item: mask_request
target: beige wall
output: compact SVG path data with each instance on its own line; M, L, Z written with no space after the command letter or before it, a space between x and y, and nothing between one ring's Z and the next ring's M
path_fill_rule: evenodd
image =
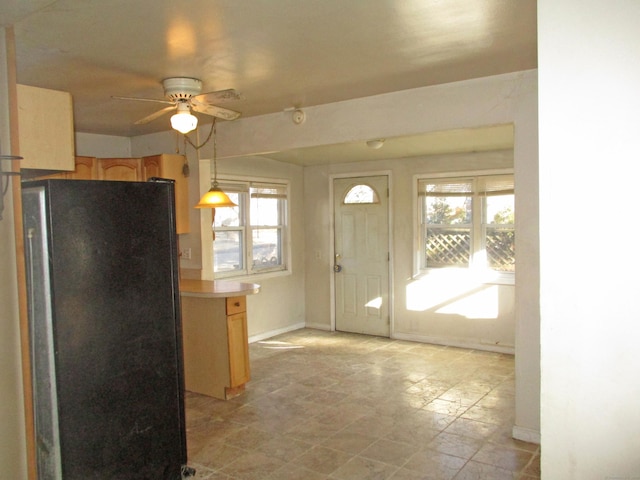
M11 187L4 199L5 204L0 223L0 404L0 476L18 480L27 478L22 380L17 291L14 219L12 210ZM11 148L9 127L7 42L4 29L0 29L0 153L5 154L15 153ZM3 164L5 170L9 170L9 165Z

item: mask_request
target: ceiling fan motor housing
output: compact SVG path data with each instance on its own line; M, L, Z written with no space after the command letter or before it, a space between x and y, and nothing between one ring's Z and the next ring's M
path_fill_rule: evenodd
M177 102L188 100L200 94L202 90L202 83L199 79L184 77L176 77L172 78L167 78L162 81L166 97Z

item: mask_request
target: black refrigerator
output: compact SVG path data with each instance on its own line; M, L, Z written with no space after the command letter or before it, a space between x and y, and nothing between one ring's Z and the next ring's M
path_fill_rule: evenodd
M184 389L177 249L175 226L174 186L171 180L154 179L148 182L53 180L22 182L22 189L32 377L37 469L39 480L112 479L170 480L188 477L184 408Z

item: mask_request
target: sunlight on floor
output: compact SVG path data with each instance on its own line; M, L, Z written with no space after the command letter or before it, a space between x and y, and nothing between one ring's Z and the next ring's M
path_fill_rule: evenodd
M286 342L274 341L261 341L256 343L265 348L270 349L286 350L295 349L301 349L306 348L301 345L297 345L290 343Z
M422 311L432 310L438 313L464 316L471 319L494 319L498 317L499 311L499 295L498 286L485 284L487 278L480 278L468 272L462 272L450 270L442 270L422 277L411 282L407 287L407 310Z

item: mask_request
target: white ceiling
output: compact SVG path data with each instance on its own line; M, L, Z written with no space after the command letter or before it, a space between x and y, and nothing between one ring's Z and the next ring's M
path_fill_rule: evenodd
M168 129L168 115L144 126L133 126L135 121L163 107L154 103L114 100L111 95L163 98L162 78L182 76L201 78L204 92L235 88L243 97L220 105L240 111L244 117L278 112L295 107L306 107L424 86L536 68L536 0L132 0L3 0L0 10L0 24L15 26L18 83L68 91L73 95L76 130L82 132L131 136ZM289 152L290 161L297 152Z

